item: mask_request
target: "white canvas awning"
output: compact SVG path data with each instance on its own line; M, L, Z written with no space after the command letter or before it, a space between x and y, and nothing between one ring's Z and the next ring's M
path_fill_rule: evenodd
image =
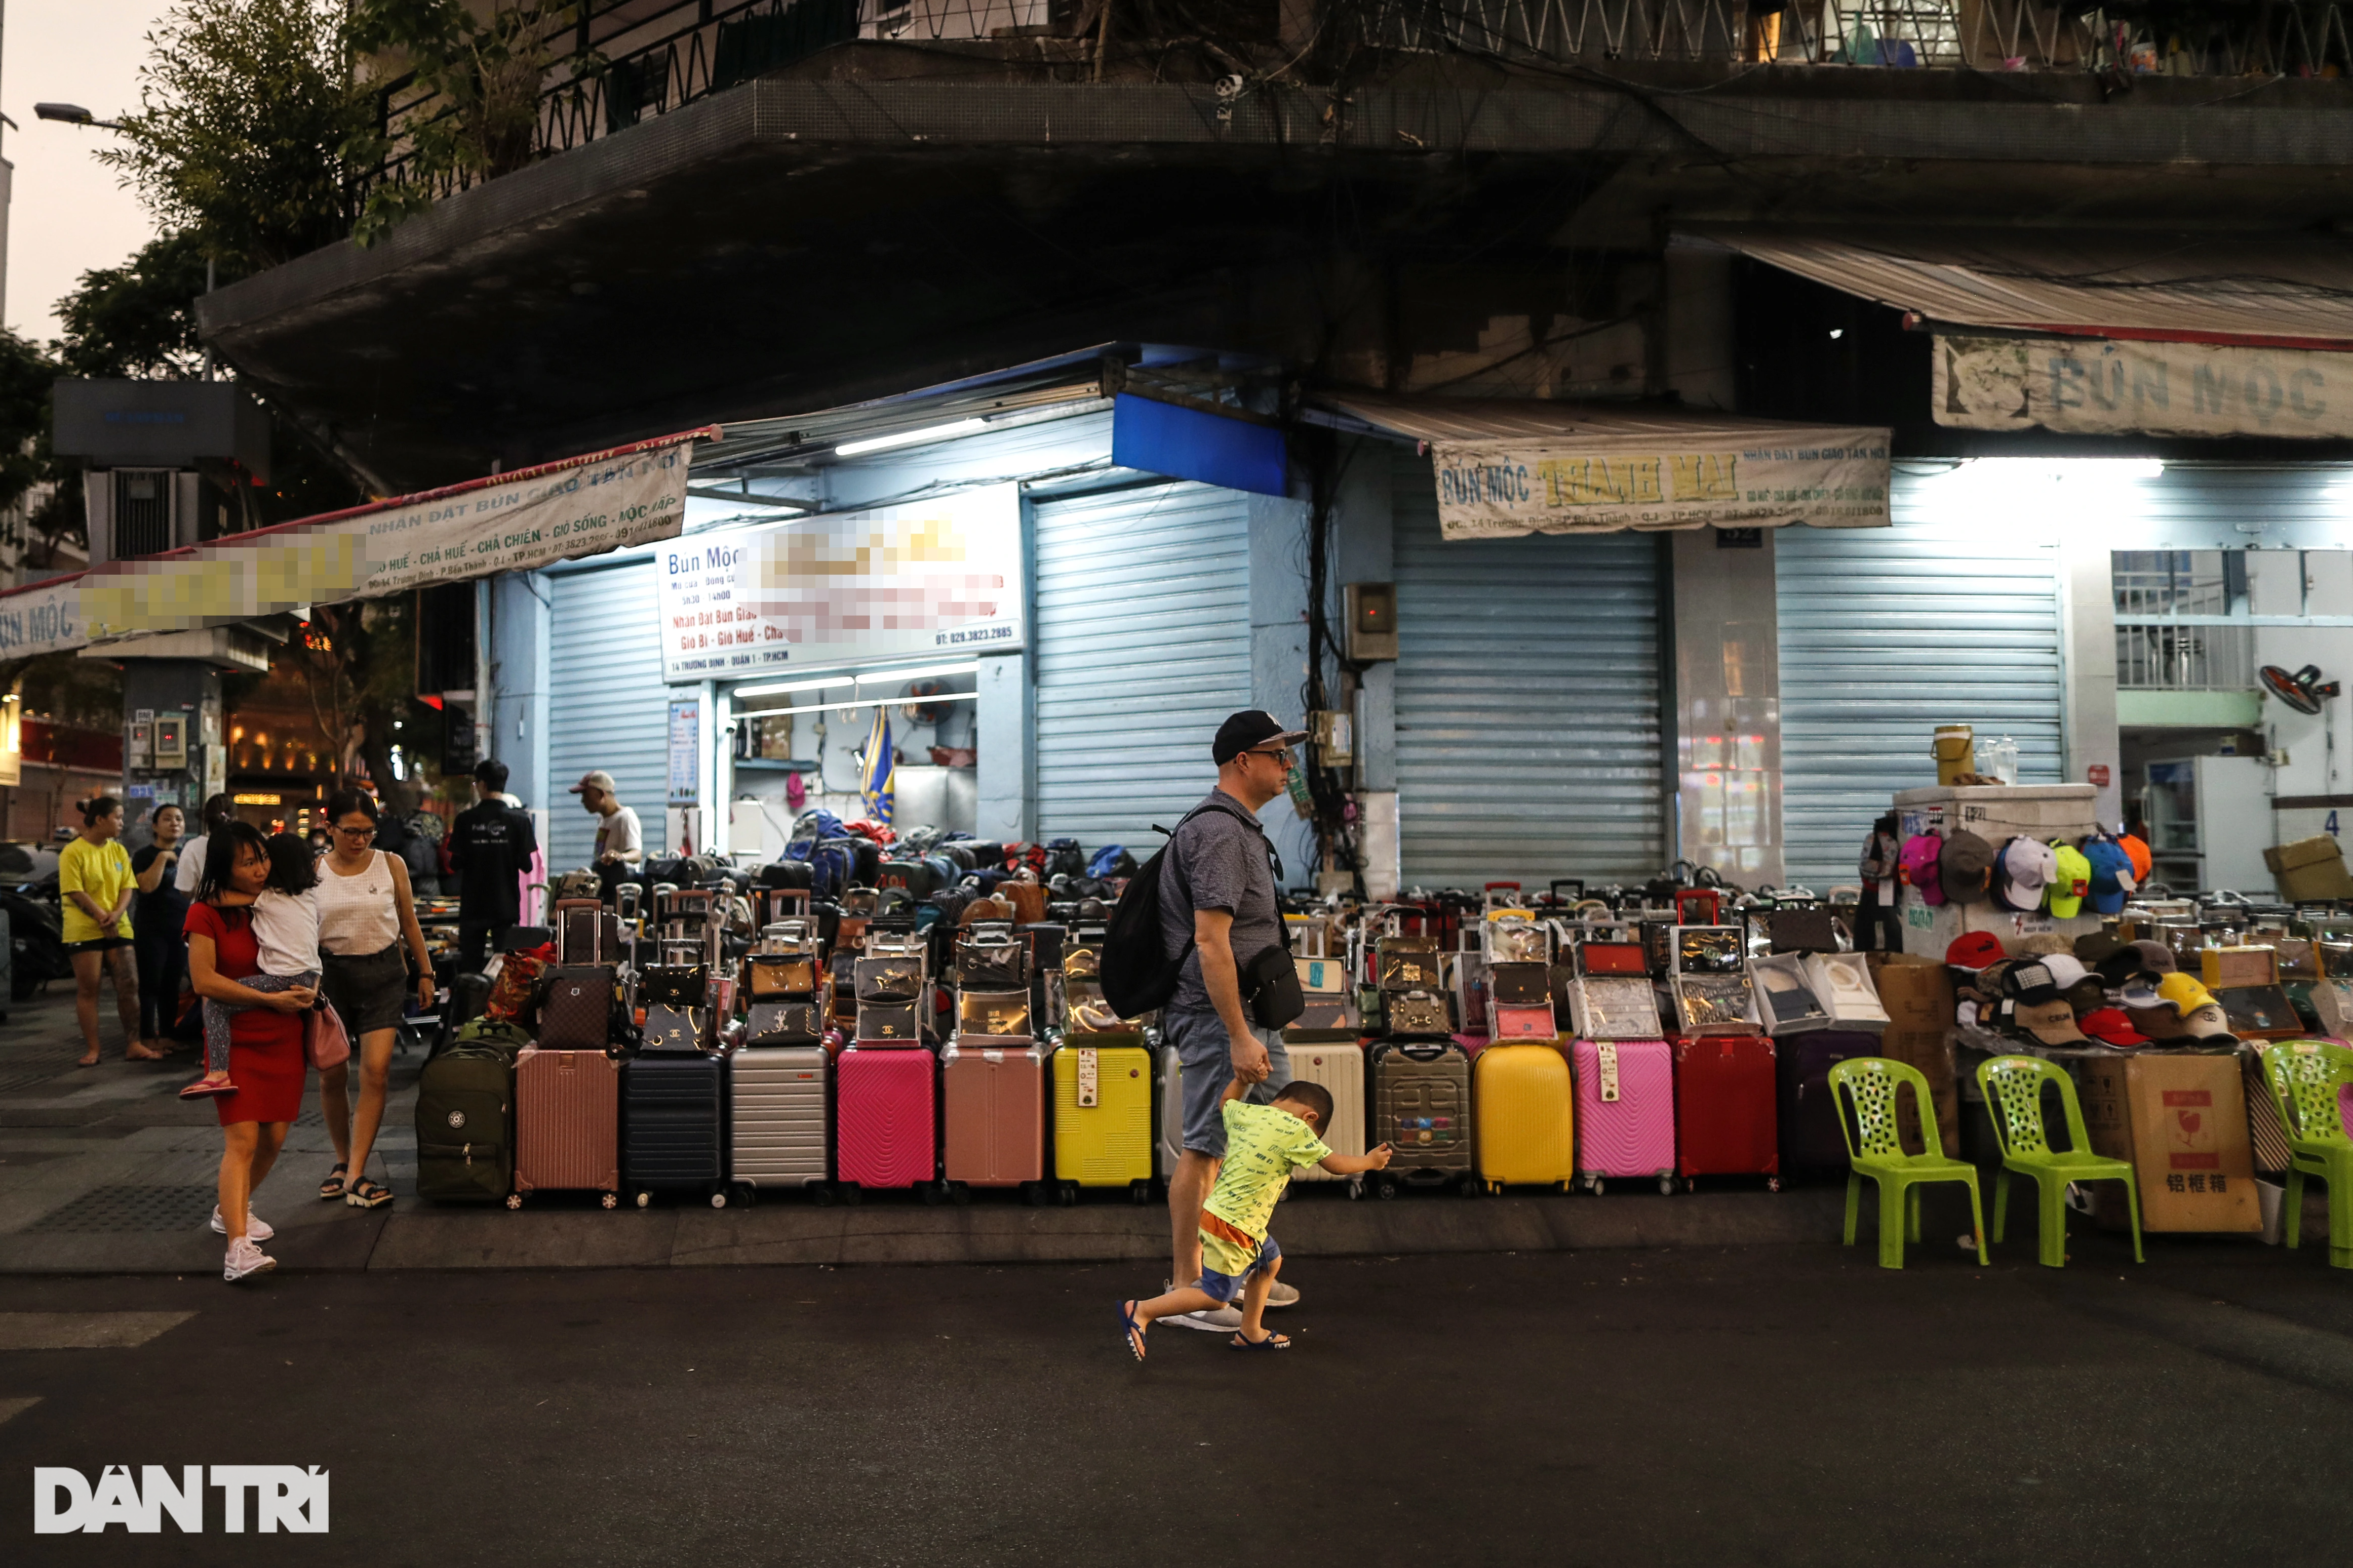
M1883 427L1824 426L1647 405L1383 396L1339 393L1324 398L1326 405L1366 426L1422 443L1434 458L1440 524L1448 539L1687 528L1777 526L1796 522L1831 527L1887 526L1890 431Z
M1687 232L1834 289L1917 314L1929 323L2088 336L2295 349L2353 350L2353 246L2339 238L2309 235L2240 236L2115 229L1779 227L1701 225Z

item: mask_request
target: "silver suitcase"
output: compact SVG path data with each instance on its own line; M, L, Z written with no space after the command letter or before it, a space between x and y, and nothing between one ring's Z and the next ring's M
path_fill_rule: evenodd
M1166 1045L1161 1048L1159 1078L1160 1110L1155 1131L1155 1164L1159 1175L1165 1179L1173 1174L1183 1150L1183 1111L1182 1070L1176 1047Z
M747 1047L732 1055L731 1181L755 1187L816 1186L828 1194L832 1164L830 1140L830 1055L823 1047Z

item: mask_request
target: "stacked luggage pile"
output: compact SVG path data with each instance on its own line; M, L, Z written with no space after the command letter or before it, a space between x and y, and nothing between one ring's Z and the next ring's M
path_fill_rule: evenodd
M976 1190L1069 1204L1091 1188L1148 1202L1181 1152L1181 1068L1150 1018L1116 1017L1099 981L1105 918L1123 884L1125 853L941 841L920 856L816 837L786 862L747 868L711 860L661 862L617 887L582 872L561 879L551 929L514 932L498 974L452 988L486 1012L453 1030L427 1067L419 1098L420 1192L444 1201L523 1203L566 1190L644 1205L667 1194L744 1204L780 1193L851 1203L873 1190L961 1203ZM1349 1194L1655 1184L1663 1193L1708 1176L1778 1183L1788 1170L1842 1168L1845 1156L1825 1088L1830 1065L1878 1048L1871 973L1821 903L1804 895L1727 903L1717 889L1672 889L1591 898L1565 881L1531 899L1512 884L1366 908L1331 902L1285 916L1307 1011L1285 1032L1293 1075L1324 1084L1337 1106L1325 1142L1347 1154L1387 1142L1397 1155L1385 1173L1344 1182Z

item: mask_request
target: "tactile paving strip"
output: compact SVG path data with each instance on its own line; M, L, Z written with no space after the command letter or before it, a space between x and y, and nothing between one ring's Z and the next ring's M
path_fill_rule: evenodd
M29 1231L90 1233L158 1233L202 1227L207 1222L218 1197L214 1184L169 1186L107 1185L90 1189L24 1228Z

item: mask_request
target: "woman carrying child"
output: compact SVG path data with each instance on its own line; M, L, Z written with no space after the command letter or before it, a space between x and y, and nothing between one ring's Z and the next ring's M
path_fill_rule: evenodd
M261 995L298 989L315 994L321 978L316 863L302 838L280 833L264 841L269 866L265 884L249 907L249 925L259 949L259 972L242 979L241 989ZM233 1014L257 1003L205 997L202 1003L206 1057L205 1076L180 1091L185 1100L237 1093L230 1071Z

